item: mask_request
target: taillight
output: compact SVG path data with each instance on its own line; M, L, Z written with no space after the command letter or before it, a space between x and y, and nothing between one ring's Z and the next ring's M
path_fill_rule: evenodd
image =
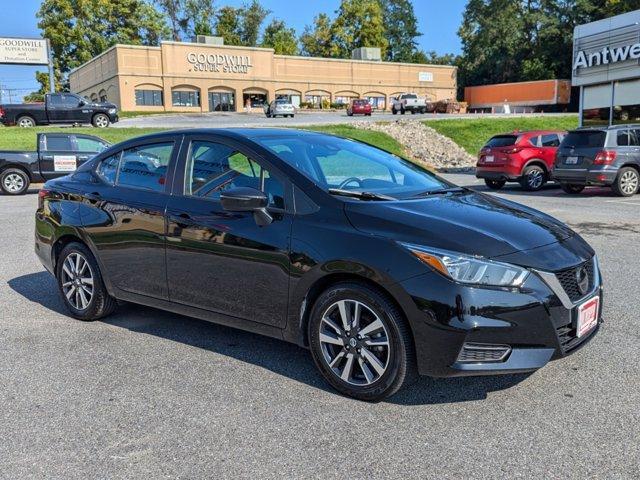
M49 196L50 192L49 190L44 189L40 189L38 193L38 209L42 209L44 204L44 200Z
M614 151L603 150L603 151L598 152L594 160L593 165L609 165L613 163L616 159L617 153Z
M2 108L0 108L0 118L3 118L5 115L5 110Z
M523 150L523 147L513 147L504 151L506 152L504 153L510 154L514 154L519 152Z

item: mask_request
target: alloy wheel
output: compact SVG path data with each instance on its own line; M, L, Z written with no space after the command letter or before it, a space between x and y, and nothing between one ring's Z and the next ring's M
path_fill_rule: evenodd
M34 122L31 118L27 117L24 117L20 118L18 123L19 127L28 128L32 127L34 126Z
M355 300L348 299L335 302L323 313L319 334L321 350L325 361L332 372L342 380L352 385L361 386L368 386L379 380L388 368L391 356L389 334L383 322L373 310L363 303Z
M100 128L105 128L108 126L109 122L108 118L104 115L97 115L95 119L95 125Z
M65 259L62 266L62 271L61 280L63 292L67 300L72 307L78 310L85 310L90 304L93 297L94 289L94 279L91 267L85 257L77 252L71 252Z
M16 193L20 191L24 188L25 182L23 177L16 173L10 173L4 177L3 184L5 190L12 193Z
M620 179L620 190L626 194L631 195L635 193L638 189L639 182L638 175L635 171L628 171L624 172Z
M536 169L530 172L527 177L527 182L529 186L532 190L538 190L542 185L544 178L543 171Z

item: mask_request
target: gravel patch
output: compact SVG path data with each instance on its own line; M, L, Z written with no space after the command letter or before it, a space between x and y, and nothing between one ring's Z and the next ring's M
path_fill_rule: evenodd
M471 155L449 138L416 120L399 120L394 122L384 123L377 123L361 121L352 123L354 126L361 129L378 131L389 135L403 145L410 156L416 160L440 172L461 172L473 170L477 159Z

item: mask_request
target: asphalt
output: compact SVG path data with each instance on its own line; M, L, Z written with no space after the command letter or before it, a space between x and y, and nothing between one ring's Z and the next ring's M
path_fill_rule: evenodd
M112 126L119 128L135 127L180 128L198 128L259 127L274 126L278 127L341 124L358 121L370 122L393 121L402 119L423 120L431 120L461 118L502 118L506 116L510 118L521 117L533 117L540 116L540 114L439 114L393 114L389 112L375 112L370 116L357 115L351 117L347 116L346 111L325 112L321 111L303 111L297 113L294 118L284 117L269 118L258 112L247 114L243 112L231 112L193 113L146 115L122 119ZM563 114L545 113L544 116L564 115Z
M606 287L603 329L585 348L530 375L435 380L424 378L385 402L370 405L343 397L326 387L305 350L283 342L152 309L128 305L106 320L86 324L66 317L52 277L44 271L33 252L33 213L38 199L35 190L22 197L0 196L0 478L15 479L45 478L440 478L638 478L640 474L640 365L638 361L640 260L640 196L622 200L603 190L592 190L573 198L552 187L531 195L509 186L497 195L530 205L563 219L580 232L598 251ZM457 183L485 190L471 175L446 175Z

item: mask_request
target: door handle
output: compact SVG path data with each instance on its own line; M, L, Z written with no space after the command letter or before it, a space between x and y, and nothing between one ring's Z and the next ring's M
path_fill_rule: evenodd
M53 155L42 155L41 159L43 160L47 160L47 161L55 159Z
M87 155L83 155L81 156L77 156L78 161L79 160L83 160L83 161L88 159L91 157Z

